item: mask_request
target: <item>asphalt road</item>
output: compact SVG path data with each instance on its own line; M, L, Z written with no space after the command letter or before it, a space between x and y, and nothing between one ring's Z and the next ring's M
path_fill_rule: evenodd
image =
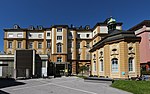
M113 88L109 86L111 84L107 83L100 83L86 82L85 83L83 79L75 77L61 77L61 78L43 79L35 79L23 80L19 80L17 81L25 84L23 84L9 87L1 88L0 90L0 94L129 94L131 93L127 92Z

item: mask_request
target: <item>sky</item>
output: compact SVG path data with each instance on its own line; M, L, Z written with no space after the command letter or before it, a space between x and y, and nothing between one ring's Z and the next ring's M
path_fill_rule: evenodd
M34 25L36 27L37 25L41 25L45 27L49 27L52 25L61 24L65 24L70 26L72 24L75 26L81 26L90 25L90 27L92 27L98 22L102 22L107 18L111 16L115 18L117 22L123 22L123 29L126 30L145 20L150 20L150 10L149 3L150 5L150 0L1 0L0 5L0 51L3 51L3 43L4 33L3 29L8 28L13 28L13 24L17 24L22 28L26 28L30 26L30 25Z

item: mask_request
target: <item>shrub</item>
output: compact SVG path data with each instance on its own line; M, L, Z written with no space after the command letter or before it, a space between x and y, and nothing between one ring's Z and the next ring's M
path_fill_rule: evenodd
M150 75L150 71L141 71L141 74L144 75Z

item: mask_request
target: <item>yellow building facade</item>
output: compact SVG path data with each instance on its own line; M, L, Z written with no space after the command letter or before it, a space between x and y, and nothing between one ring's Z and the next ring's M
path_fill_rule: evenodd
M14 28L8 29L4 29L4 51L5 55L12 55L12 58L15 57L15 51L18 50L32 49L36 51L36 54L40 55L41 59L42 66L41 71L42 69L42 74L40 75L44 75L48 76L48 74L49 70L53 70L54 69L50 67L51 65L49 64L54 64L57 69L56 65L60 65L59 73L61 71L65 71L66 69L72 74L78 74L79 70L79 67L83 66L87 66L89 69L89 75L97 76L101 77L118 78L122 78L135 77L140 74L139 53L139 46L140 38L136 37L133 32L126 31L122 31L122 23L115 23L116 29L114 30L109 30L108 25L108 24L104 22L101 22L96 24L93 28L89 28L91 27L87 25L85 27L79 26L81 27L74 27L72 24L71 26L65 25L54 25L48 28L45 28L41 26L39 26L36 28L32 26L28 28L21 28L17 25L14 25ZM12 67L15 60L12 59ZM4 62L7 63L9 62ZM63 69L62 67L63 64Z
M108 35L103 38L93 45L92 49L90 51L92 55L91 62L91 75L94 76L110 78L117 78L126 79L128 78L140 76L140 70L139 49L140 37L136 37L134 33L135 32L129 31L117 30L116 28L116 23L112 23L111 25L115 25L115 26L111 26L110 31L108 26Z

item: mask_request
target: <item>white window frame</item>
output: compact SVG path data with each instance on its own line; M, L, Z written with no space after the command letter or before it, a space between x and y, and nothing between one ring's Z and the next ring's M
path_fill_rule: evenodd
M62 57L57 57L57 62L62 62Z
M8 41L8 48L11 49L12 49L13 43L12 41ZM11 44L12 45L9 44L10 42Z
M22 33L18 33L17 36L18 38L22 38Z
M130 57L128 60L128 68L129 72L134 72L135 70L135 64L134 66L135 62L134 64L134 58ZM130 59L131 59L131 60L130 61Z
M62 28L57 28L57 32L62 32Z
M50 32L47 32L47 37L50 37Z
M17 48L22 48L22 43L23 42L19 41L17 43ZM20 45L18 44L21 43Z
M62 45L63 44L59 43L57 45L57 53L61 53L62 51Z
M13 33L8 33L8 38L13 38Z
M33 42L29 42L29 49L32 49L33 47Z
M104 70L104 63L102 59L99 61L100 67L100 72L103 72Z
M42 34L38 34L38 38L42 38Z
M48 39L47 44L47 48L50 48L51 47L51 43Z
M111 61L111 64L112 72L119 72L119 68L118 59L117 58L113 58Z
M97 69L96 66L96 61L94 61L93 64L93 70L95 73Z
M57 36L57 40L62 40L62 36Z
M42 49L42 42L38 42L38 49Z

